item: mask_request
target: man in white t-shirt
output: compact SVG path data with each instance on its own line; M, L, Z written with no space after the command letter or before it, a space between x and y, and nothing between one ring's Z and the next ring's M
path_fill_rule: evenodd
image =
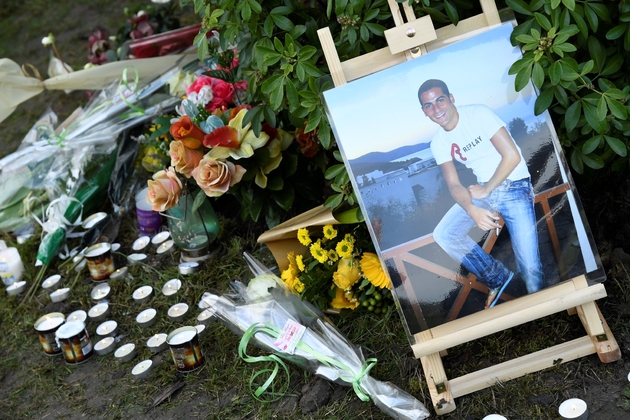
M510 235L519 273L523 279L530 294L539 290L543 287L543 276L539 253L534 204L534 194L528 170L520 149L506 129L505 124L494 112L484 105L471 105L456 107L454 98L443 81L432 79L422 83L417 94L425 116L442 127L431 141L431 149L434 157L440 166L450 192L456 203L444 216L433 232L434 239L449 255L486 283L489 289L485 307L492 307L499 301L499 297L514 276L502 263L485 252L468 234L475 225L485 231L499 228L499 215L503 218ZM460 182L454 162L454 159L471 169L477 178L477 183L466 188Z

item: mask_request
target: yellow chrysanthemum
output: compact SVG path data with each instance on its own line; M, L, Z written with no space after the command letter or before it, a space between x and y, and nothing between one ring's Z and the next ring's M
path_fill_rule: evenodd
M368 252L364 252L361 259L361 268L365 277L376 287L391 289L391 284L389 278L385 273L378 257L376 254Z
M352 256L352 254L354 247L353 243L348 241L345 239L337 243L336 248L335 248L338 255L342 258L348 258Z
M331 240L329 239L334 239L337 235L338 231L334 229L332 225L328 224L330 225L325 225L323 229L323 233L325 238Z
M298 278L296 278L293 283L293 289L296 293L301 294L304 290L305 286L303 282Z
M296 261L298 269L302 272L306 271L305 270L305 266L302 255L298 255L297 257L296 255Z
M347 299L344 294L343 290L339 288L336 288L335 297L331 302L331 306L335 309L351 309L353 310L360 305L358 301L352 302Z
M302 245L307 246L312 242L311 238L310 238L308 229L304 228L300 228L297 233L297 237L299 241Z
M350 243L354 244L356 241L355 237L354 236L350 234L346 234L344 237L344 240Z
M342 258L339 262L337 267L337 271L333 275L333 281L336 286L341 289L345 290L349 290L360 278L360 269L358 261L351 258Z
M338 261L339 257L339 256L335 250L333 249L332 249L328 251L328 257L330 261L334 262Z
M309 249L312 256L319 262L323 264L324 263L328 260L328 256L326 250L324 250L321 246L320 242L319 241L311 245Z
M290 269L285 269L281 274L281 278L288 288L292 290L293 288L293 284L296 277L294 277Z
M281 279L286 283L288 287L293 288L293 284L295 280L299 275L300 271L297 264L295 253L292 251L287 254L287 259L289 264L288 268L281 273Z

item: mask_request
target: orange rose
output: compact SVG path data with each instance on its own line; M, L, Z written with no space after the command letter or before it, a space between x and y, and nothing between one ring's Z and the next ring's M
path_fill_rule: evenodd
M183 142L175 140L170 143L169 153L171 158L171 164L175 169L175 170L188 178L191 176L191 172L196 168L203 157L203 153L201 150L191 149L185 146Z
M220 196L229 190L229 188L239 182L246 171L242 166L236 165L231 162L208 157L204 157L196 168L192 171L192 175L200 188L204 191L207 196L214 197Z
M151 205L154 211L162 212L174 206L178 203L179 197L181 193L182 185L174 169L172 167L158 172L153 175L153 180L148 180L148 187L147 200Z
M172 124L170 128L170 132L174 139L182 141L187 148L196 149L201 146L205 133L196 125L192 122L189 116L183 116L180 120Z

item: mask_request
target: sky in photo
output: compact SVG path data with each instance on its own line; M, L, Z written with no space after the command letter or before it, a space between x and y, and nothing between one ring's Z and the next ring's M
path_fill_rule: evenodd
M511 45L509 39L512 28L510 22L471 38L458 42L410 61L325 92L324 97L335 134L347 159L352 160L371 152L386 152L405 146L430 141L439 126L428 119L423 113L417 97L417 89L426 79L440 79L446 83L454 97L456 105L483 103L493 109L507 124L512 118L519 117L531 122L535 99L531 86L518 93L514 91L514 77L506 74L512 63L521 57L520 51Z

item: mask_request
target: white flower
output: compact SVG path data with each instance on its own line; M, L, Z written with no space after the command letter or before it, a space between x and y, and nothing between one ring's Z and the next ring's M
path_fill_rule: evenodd
M192 92L188 94L187 99L194 103L196 105L201 105L205 107L206 104L210 102L213 98L212 88L206 85L201 88L198 93Z
M92 63L88 63L84 65L84 69L89 69L95 67L96 67L96 65Z
M193 83L196 78L194 74L186 72L179 72L170 79L167 83L169 87L169 93L173 96L182 96L186 93L186 89Z
M55 39L52 33L49 33L49 35L43 38L42 41L41 41L44 46L48 46L52 45L55 41Z

